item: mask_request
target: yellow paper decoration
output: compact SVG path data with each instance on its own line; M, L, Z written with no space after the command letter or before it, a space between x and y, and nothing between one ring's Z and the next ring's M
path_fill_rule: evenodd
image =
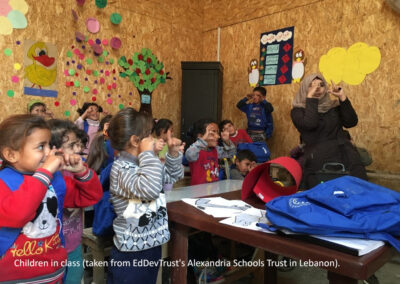
M3 35L8 35L12 33L13 29L13 28L10 22L6 17L2 16L0 16L0 34Z
M331 80L336 84L343 81L351 85L357 85L361 84L367 74L371 73L377 69L380 63L381 57L380 51L377 47L368 45L368 44L361 42L357 42L347 49L339 47L335 47L329 50L327 54L321 56L319 63L319 69L329 83Z
M14 65L14 69L18 71L19 70L21 69L21 65L19 63L15 63Z
M17 10L24 14L26 14L28 11L29 7L25 1L23 0L9 0L9 4L12 8L13 10Z

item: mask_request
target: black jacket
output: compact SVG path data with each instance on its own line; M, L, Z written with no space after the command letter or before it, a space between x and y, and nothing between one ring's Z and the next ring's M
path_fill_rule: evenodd
M323 163L332 162L342 163L350 174L363 179L367 179L365 169L361 162L360 157L358 153L343 130L343 127L350 128L356 126L358 121L357 115L348 99L339 103L341 104L325 113L318 113L318 99L314 98L306 98L306 108L293 108L291 112L292 121L299 132L305 145L305 159L303 171L303 181L306 188L311 188L319 183L315 173L322 169Z

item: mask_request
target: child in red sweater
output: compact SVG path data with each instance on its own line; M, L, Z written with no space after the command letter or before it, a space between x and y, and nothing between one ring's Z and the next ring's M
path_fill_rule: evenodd
M67 208L84 207L95 204L102 197L102 189L96 174L85 165L79 155L62 153L62 151L49 147L50 131L48 124L40 116L24 115L15 115L4 120L0 125L0 156L3 161L0 178L0 282L7 281L14 283L61 283L67 263L67 255L64 245L64 239L61 228L62 212L63 207ZM60 170L72 172L74 177L62 177Z
M230 120L224 120L220 122L219 127L221 132L226 131L230 132L229 133L229 138L235 145L236 146L240 143L253 143L252 139L250 137L244 129L236 129L232 121Z
M236 154L236 147L229 139L229 135L228 131L221 132L221 138L223 142L223 146L218 146L219 133L219 129L217 124L211 120L207 119L203 119L195 123L193 134L198 139L187 150L185 154L186 159L188 160L192 178L191 185L213 182L219 180L219 170L218 159L231 158Z

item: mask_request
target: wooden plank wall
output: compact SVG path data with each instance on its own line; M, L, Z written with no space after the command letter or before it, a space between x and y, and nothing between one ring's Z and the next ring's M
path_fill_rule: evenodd
M251 0L246 2L225 0L213 1L206 1L204 12L204 47L203 60L217 60L217 27L221 26L220 59L224 68L223 103L223 118L232 119L236 125L242 128L246 127L246 116L234 107L245 94L251 91L248 82L247 69L252 58L259 58L259 42L261 33L295 25L294 46L304 49L307 59L306 74L318 71L319 58L333 47L349 47L354 43L360 41L379 48L381 53L381 63L376 71L368 75L360 85L354 86L345 85L344 87L359 116L359 125L349 131L358 146L369 149L374 161L368 169L396 173L400 173L400 67L399 45L400 15L396 13L382 0L319 0L285 1L293 4L284 4L278 0L265 1ZM299 87L298 83L267 87L267 98L274 106L275 131L272 138L268 142L274 157L285 155L299 142L298 133L290 119L291 103ZM276 7L283 5L281 11Z
M0 37L0 59L2 63L2 70L0 74L0 105L2 105L1 119L15 113L25 113L28 102L39 97L23 95L23 69L15 71L12 64L20 62L23 66L23 45L24 39L40 40L55 44L58 50L58 98L46 98L42 99L55 114L59 118L65 118L64 111L70 111L72 119L76 119L78 115L75 110L86 101L91 101L92 93L83 93L83 85L98 89L97 102L110 112L116 112L120 104L139 108L139 96L137 91L129 81L116 76L117 88L110 91L106 88L106 84L95 84L94 81L104 77L107 82L113 80L101 74L97 78L85 74L76 69L76 63L81 62L87 69L98 70L106 70L119 69L116 61L120 56L125 55L129 58L134 52L139 51L144 47L149 47L163 64L173 79L157 87L153 94L153 115L158 118L167 117L176 123L175 132L179 134L181 81L181 61L201 61L202 49L197 46L201 43L202 32L203 10L199 1L186 0L166 1L159 0L145 1L134 1L128 0L108 1L108 5L104 9L100 9L95 6L95 1L86 1L82 7L78 6L75 0L60 1L56 0L27 0L30 9L26 15L28 23L27 29L16 30L10 35ZM110 39L114 36L120 37L122 41L122 47L117 51L112 50L108 45L107 49L110 53L105 60L114 59L114 64L98 63L87 43L85 50L80 48L85 55L85 60L80 60L75 56L71 59L66 56L67 51L73 46L80 47L75 40L75 31L79 31L93 39ZM81 82L80 88L64 86L67 79L63 72L72 67L82 74L75 78ZM95 17L101 23L100 32L93 35L86 30L85 22L88 17ZM110 21L110 15L115 12L120 13L123 19L119 26L113 25ZM12 83L10 77L14 75L19 76L20 80L19 84ZM77 24L73 20L71 9L75 10L79 17ZM10 48L13 53L8 57L2 51L6 48ZM16 94L11 98L6 95L7 90L13 90ZM89 66L84 62L88 58L93 58L93 64ZM106 103L109 93L114 102L110 105ZM70 99L76 99L77 103L74 107L70 103ZM59 106L55 106L55 102L59 102ZM72 59L76 61L73 66ZM70 65L65 65L68 60ZM18 40L21 44L17 45Z

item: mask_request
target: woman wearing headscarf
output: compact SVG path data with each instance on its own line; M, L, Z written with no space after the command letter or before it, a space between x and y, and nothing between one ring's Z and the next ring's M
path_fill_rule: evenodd
M332 82L332 88L328 90L327 84L324 78L321 74L311 74L303 79L299 90L293 101L291 115L292 120L295 126L298 130L305 145L303 176L303 181L304 187L308 189L315 186L320 182L316 174L318 171L322 170L324 164L333 162L343 164L350 175L358 177L363 179L367 179L365 169L361 162L359 155L345 133L343 127L348 128L356 126L358 121L357 115L343 89ZM330 94L334 96L336 100L331 100Z

